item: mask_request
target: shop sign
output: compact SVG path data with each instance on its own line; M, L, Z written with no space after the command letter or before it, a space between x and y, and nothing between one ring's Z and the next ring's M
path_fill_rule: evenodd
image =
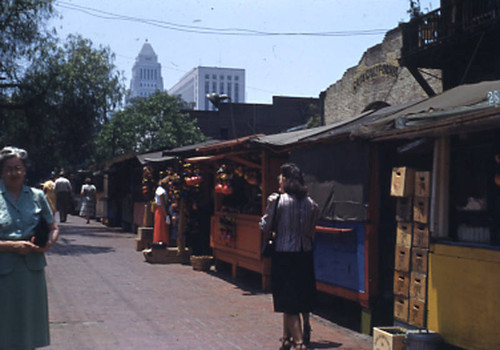
M487 92L487 96L488 104L491 105L496 105L500 104L500 91L496 90L495 90Z
M355 94L359 88L365 83L373 80L380 77L388 77L397 78L398 76L399 67L387 64L378 64L367 69L356 78L353 83L353 89Z

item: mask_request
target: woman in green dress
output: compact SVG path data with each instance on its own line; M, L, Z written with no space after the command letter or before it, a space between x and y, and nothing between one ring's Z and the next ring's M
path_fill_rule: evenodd
M44 252L54 245L58 237L58 229L51 210L43 191L24 185L26 171L27 151L13 147L4 147L0 152L0 172L1 176L0 187L0 350L27 349L33 349L49 345L49 328L47 291L44 270L46 263ZM37 246L34 242L34 231L42 217L47 222L50 230L47 244L43 247Z

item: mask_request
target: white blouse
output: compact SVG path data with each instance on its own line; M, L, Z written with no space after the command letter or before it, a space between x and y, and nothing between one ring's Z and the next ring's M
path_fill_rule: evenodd
M261 229L266 235L275 228L276 230L275 246L277 251L284 252L289 252L312 251L312 238L314 234L319 212L318 206L309 196L299 200L295 195L285 193L280 195L273 193L268 198L266 212L261 219L260 224ZM277 225L273 225L272 221L278 197L279 195L278 210L275 218Z

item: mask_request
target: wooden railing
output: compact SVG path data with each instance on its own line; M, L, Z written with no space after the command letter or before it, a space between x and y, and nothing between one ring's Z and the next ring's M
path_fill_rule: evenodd
M418 50L422 50L441 43L457 36L481 30L493 24L498 24L500 21L500 0L463 0L457 2L452 6L443 7L423 15L411 19L409 23L404 24L403 29L403 54L408 54Z

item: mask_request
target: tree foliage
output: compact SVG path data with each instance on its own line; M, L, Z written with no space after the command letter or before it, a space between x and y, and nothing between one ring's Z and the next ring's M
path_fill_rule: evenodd
M52 16L54 12L53 4L55 0L2 0L0 3L0 76L9 80L14 81L19 77L19 73L22 72L21 64L34 58L41 48L48 41L52 40L53 33L46 30L45 23Z
M322 119L317 107L314 103L309 105L308 115L310 116L306 124L306 128L311 128L318 127L323 125Z
M165 92L158 91L147 98L135 98L123 110L116 112L108 123L104 125L97 140L99 155L109 158L131 152L144 152L164 148L172 148L195 143L205 140L204 136L197 125L195 120L190 119L188 115L180 112L182 108L186 107L184 102L178 97L174 97Z
M113 63L113 56L108 48L93 48L91 41L78 36L69 36L63 46L47 45L38 58L31 63L22 81L22 88L12 96L12 102L25 107L20 109L9 111L5 127L8 132L0 131L0 143L20 145L27 148L30 152L34 168L42 175L47 173L55 167L75 168L83 166L92 159L96 151L94 141L102 124L122 100L123 82Z

